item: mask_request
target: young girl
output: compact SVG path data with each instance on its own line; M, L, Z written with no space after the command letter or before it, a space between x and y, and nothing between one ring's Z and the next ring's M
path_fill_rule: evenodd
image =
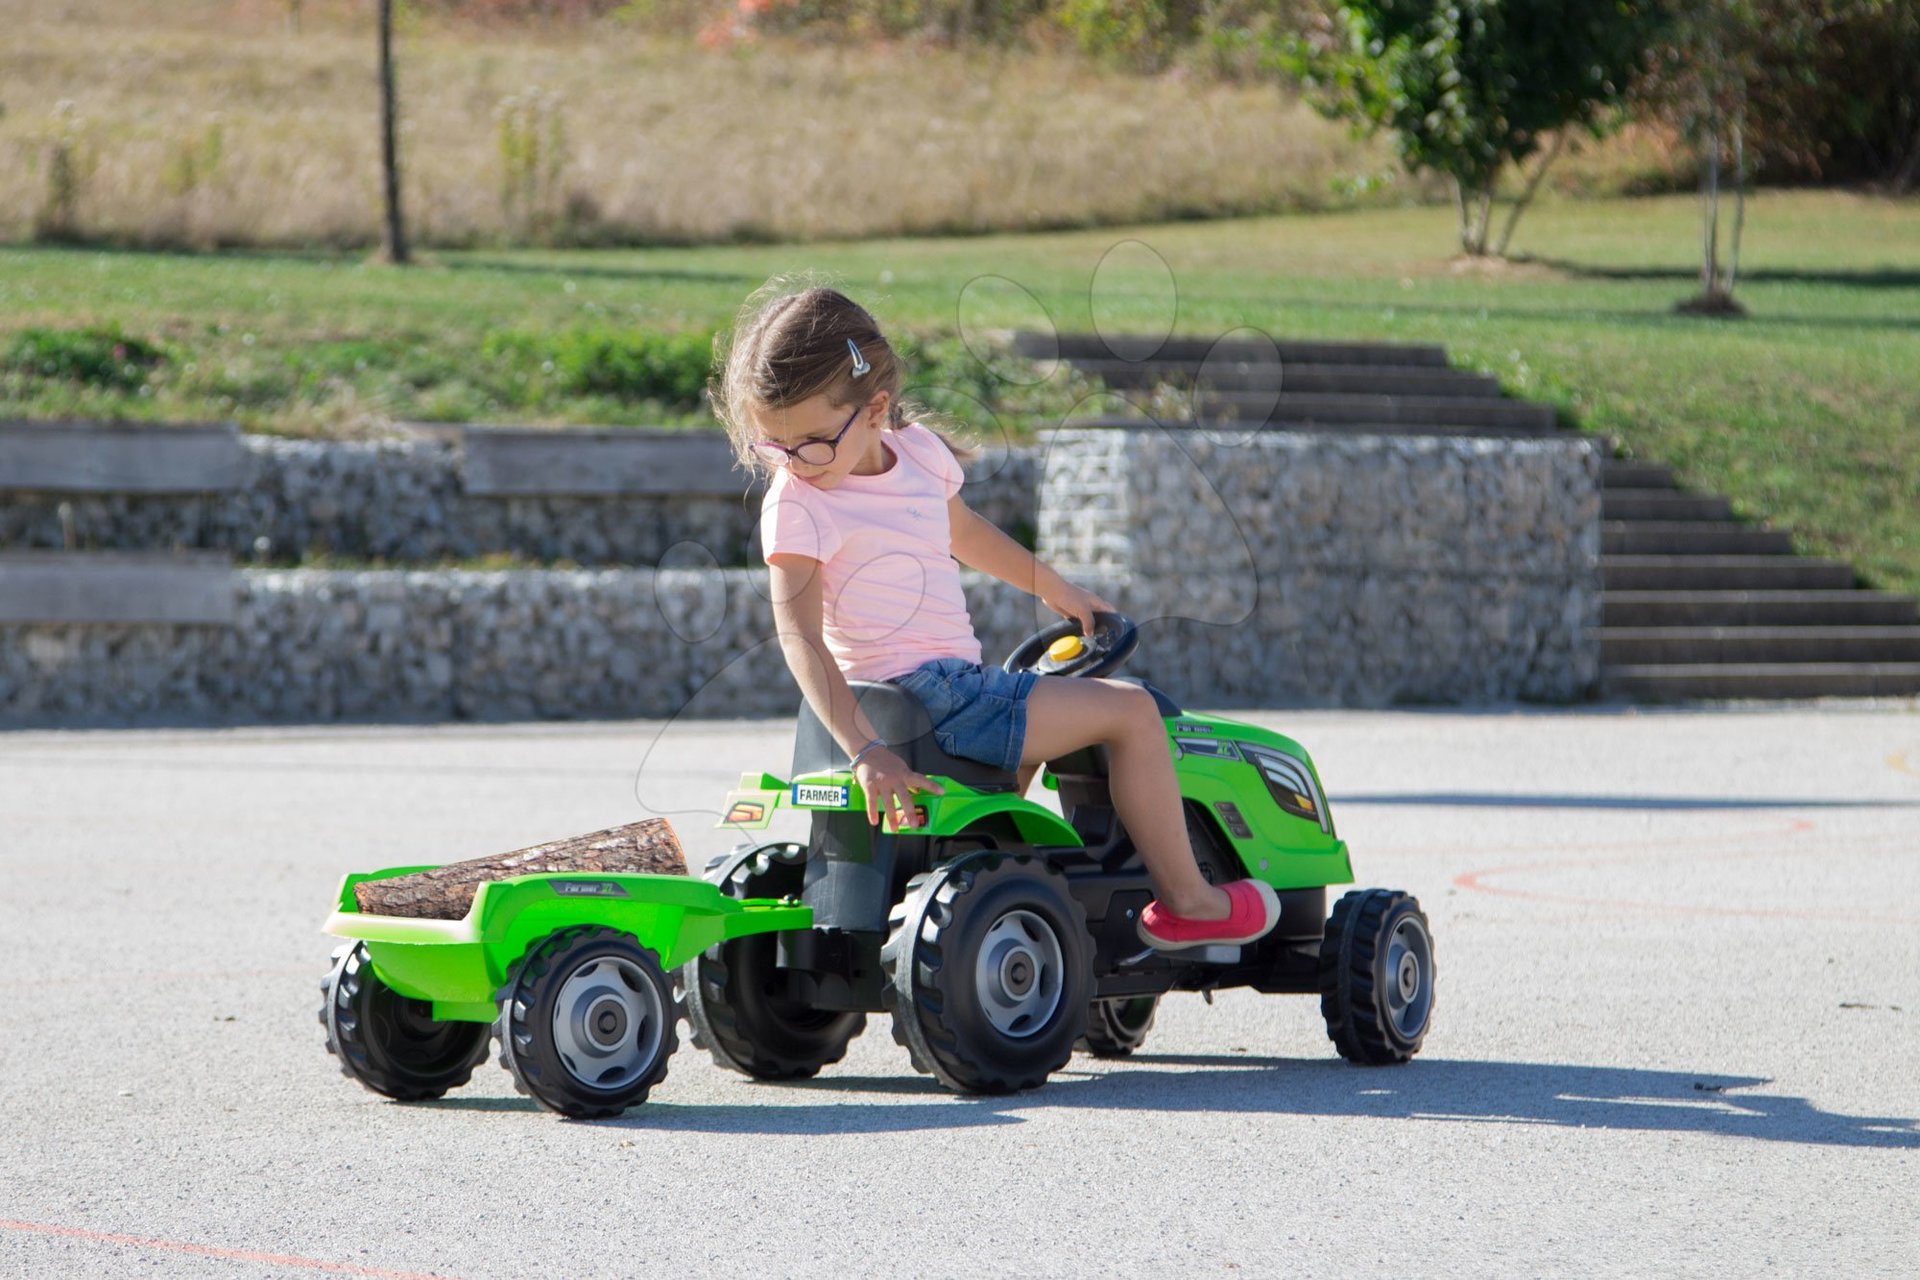
M1097 743L1108 748L1115 809L1138 848L1158 896L1137 922L1142 940L1162 950L1249 942L1267 933L1280 917L1277 897L1265 883L1248 879L1217 887L1206 882L1192 853L1162 718L1150 693L1129 682L1008 672L985 664L965 605L956 560L1026 590L1091 635L1094 610L1115 611L1107 601L1063 578L962 502L960 462L943 437L910 418L900 398L902 367L870 314L837 291L818 287L790 293L778 277L749 298L740 314L711 397L741 463L771 476L759 524L781 649L806 700L848 755L866 797L870 824L888 810L904 826L914 790L942 791L881 742L853 696L848 680L894 681L925 703L945 751L1017 771L1022 795L1040 763Z

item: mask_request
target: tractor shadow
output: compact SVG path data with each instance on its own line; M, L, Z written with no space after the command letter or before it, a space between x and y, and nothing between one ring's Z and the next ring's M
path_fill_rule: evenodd
M878 1134L1017 1125L1035 1110L1054 1108L1147 1112L1367 1118L1388 1121L1509 1124L1626 1132L1708 1135L1824 1147L1920 1150L1920 1119L1851 1115L1823 1111L1804 1098L1764 1091L1768 1078L1576 1065L1424 1059L1397 1068L1365 1069L1318 1059L1144 1053L1107 1063L1079 1056L1040 1090L1003 1097L955 1096L924 1075L839 1075L756 1085L753 1103L686 1104L656 1099L616 1119L582 1122L621 1129L769 1136ZM421 1107L499 1111L538 1111L528 1098L448 1097Z
M1769 1078L1577 1065L1425 1059L1395 1068L1367 1069L1321 1060L1140 1053L1098 1079L1098 1088L1073 1088L1059 1105L1211 1111L1467 1123L1519 1124L1648 1133L1703 1134L1819 1146L1920 1150L1920 1119L1849 1115L1824 1111L1802 1097L1762 1091ZM1192 1068L1175 1071L1129 1069L1134 1066Z

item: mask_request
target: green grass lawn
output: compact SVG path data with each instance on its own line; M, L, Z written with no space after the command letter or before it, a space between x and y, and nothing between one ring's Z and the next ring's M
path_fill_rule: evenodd
M1280 336L1444 342L1456 364L1496 373L1511 393L1556 403L1571 422L1618 437L1632 454L1673 464L1686 484L1730 494L1743 514L1793 530L1804 550L1849 558L1872 584L1920 593L1920 205L1825 193L1765 193L1750 205L1739 295L1751 314L1734 322L1676 316L1671 305L1695 290L1698 214L1691 199L1544 203L1521 224L1515 265L1458 269L1450 209L1377 210L1020 236L645 251L445 253L404 271L316 254L173 255L36 248L0 249L0 355L27 329L117 324L126 335L157 342L166 358L139 376L82 383L14 368L0 374L0 407L7 415L239 420L251 429L353 435L402 419L644 423L700 421L697 407L579 390L540 356L567 333L703 332L727 323L743 296L777 270L821 270L926 351L925 377L1013 413L1056 414L1080 392L1061 386L995 394L956 335L996 327L1164 329L1209 336L1246 325Z

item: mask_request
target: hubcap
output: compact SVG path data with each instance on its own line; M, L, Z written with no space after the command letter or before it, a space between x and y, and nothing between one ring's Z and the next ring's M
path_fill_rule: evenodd
M1387 1016L1399 1035L1409 1040L1418 1037L1424 1030L1432 1003L1432 966L1430 937L1415 917L1407 916L1398 922L1390 935L1387 950L1387 970L1390 977L1387 993Z
M596 957L577 968L562 985L553 1009L553 1035L556 1048L568 1071L582 1083L598 1088L622 1088L640 1077L656 1059L666 1029L665 1011L657 990L635 962L619 957Z
M1049 924L1034 912L1014 909L996 920L981 943L975 967L975 983L982 1011L997 1031L1016 1039L1031 1037L1045 1026L1058 1008L1064 975L1064 958L1060 941Z

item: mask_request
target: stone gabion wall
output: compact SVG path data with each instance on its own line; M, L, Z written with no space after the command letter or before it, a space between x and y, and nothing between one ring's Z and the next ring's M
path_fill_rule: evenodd
M1597 677L1599 462L1588 441L1282 435L1220 440L1197 432L1104 429L1061 433L1041 455L980 476L996 493L1018 488L1005 477L1039 469L1041 556L1142 623L1143 643L1128 667L1192 707L1576 700L1590 691ZM774 638L766 572L693 556L705 567L484 571L236 570L234 626L0 625L0 725L46 724L792 715L800 699ZM1024 592L968 572L968 601L989 662L1056 616Z
M166 495L0 492L0 549L73 548L82 550L199 549L226 551L240 559L290 560L313 552L402 563L430 563L506 553L537 561L569 560L584 566L661 565L670 567L737 566L757 563L752 542L761 500L738 471L715 478L719 493L593 497L469 495L462 487L458 446L440 441L330 442L245 436L249 479L234 493ZM1005 529L1032 531L1036 524L1037 450L989 449L970 469L966 500Z
M765 569L494 571L237 571L237 618L233 627L120 625L0 627L0 723L12 725L114 723L267 722L791 715L801 699L776 642ZM1053 615L1031 597L988 577L967 573L966 595L989 660L998 661L1021 638Z
M1588 440L1335 436L1265 431L1235 435L1147 429L1060 432L1041 483L1040 553L1068 574L1099 574L1116 583L1113 601L1143 624L1143 645L1128 669L1199 705L1378 705L1576 699L1590 694L1599 676L1599 458Z

